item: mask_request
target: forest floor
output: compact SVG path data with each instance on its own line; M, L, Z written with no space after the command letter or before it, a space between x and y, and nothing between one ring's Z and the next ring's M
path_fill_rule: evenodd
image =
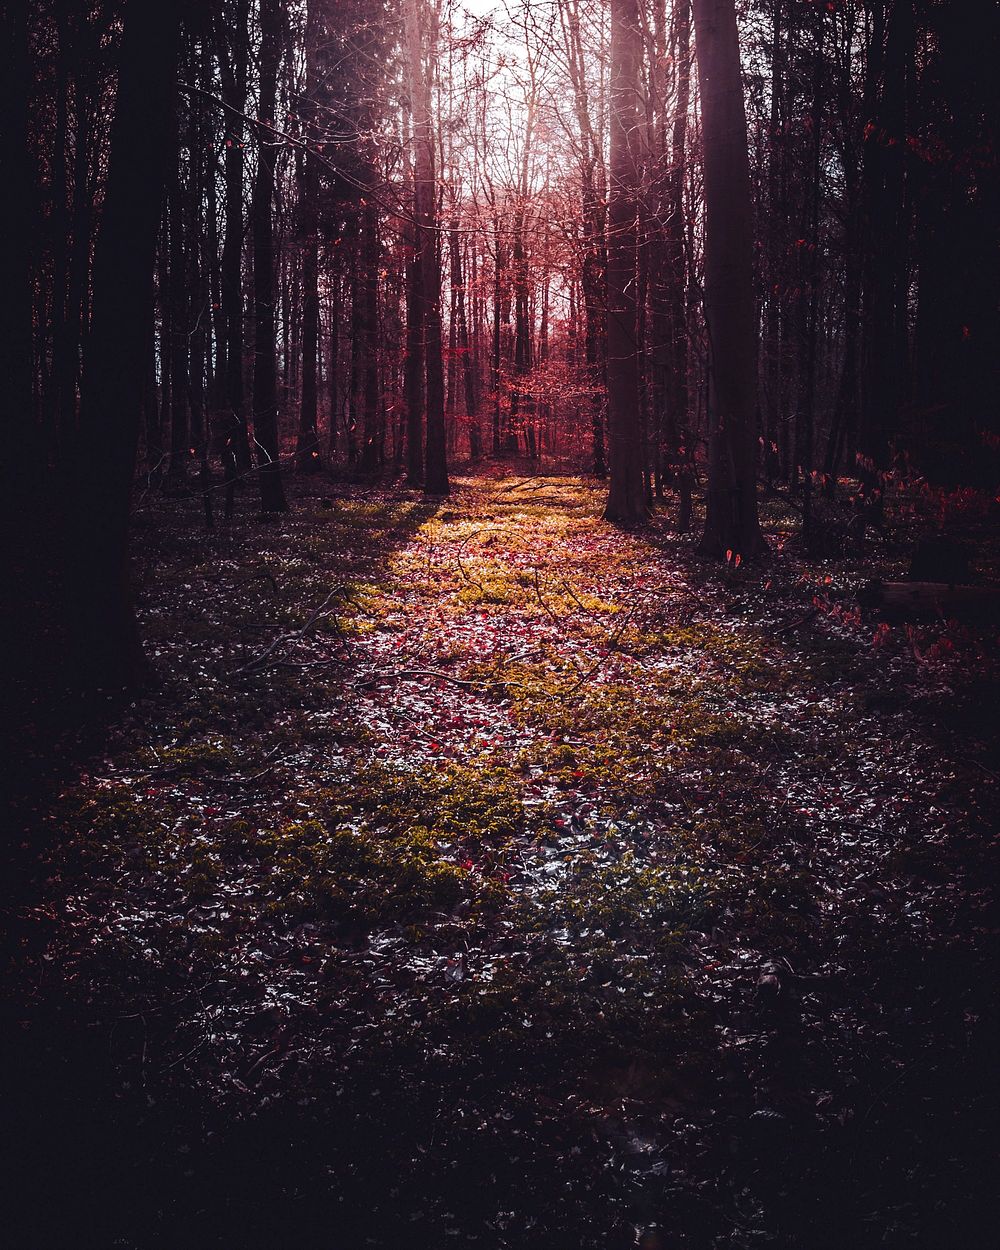
M996 909L990 888L999 786L995 714L1000 683L995 634L935 622L912 631L863 618L854 603L873 559L804 560L788 514L768 515L772 559L760 568L706 566L662 518L641 534L600 523L601 492L578 477L466 477L440 506L406 490L299 484L292 513L264 520L246 499L233 523L200 530L198 501L146 497L134 525L142 630L160 685L115 720L96 754L65 766L24 816L48 829L36 894L16 915L20 972L8 1021L17 1098L13 1121L16 1247L509 1247L515 1250L904 1247L985 1249L996 1243L993 1193ZM875 571L902 572L905 560L889 536L874 548Z

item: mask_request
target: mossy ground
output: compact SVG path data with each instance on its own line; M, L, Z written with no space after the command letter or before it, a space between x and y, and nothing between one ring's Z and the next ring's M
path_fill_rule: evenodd
M28 966L43 970L24 1007L26 1046L57 1013L83 1056L100 1036L116 1145L100 1149L158 1201L99 1211L93 1245L632 1246L637 1228L658 1225L669 1246L945 1245L946 1210L929 1192L960 1193L968 1146L919 1153L929 1131L976 1144L983 1126L966 1081L979 1051L986 899L963 873L979 871L994 775L985 764L986 739L941 726L939 707L994 672L985 644L973 664L919 663L902 633L880 641L849 605L861 573L844 560L809 565L778 553L763 569L707 569L661 519L645 534L623 534L599 522L599 492L577 478L466 478L440 508L402 490L300 496L291 515L265 523L248 514L208 535L197 530L197 502L147 502L135 529L144 638L161 687L112 726L106 746L46 806L49 882L25 929ZM913 1069L936 1080L915 1124ZM58 1148L64 1167L81 1166L71 1132ZM786 540L778 513L768 523L774 547Z

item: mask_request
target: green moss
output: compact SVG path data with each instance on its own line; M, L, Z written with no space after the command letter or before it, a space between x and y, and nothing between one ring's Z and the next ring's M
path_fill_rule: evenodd
M623 928L656 927L658 946L674 947L689 924L702 920L711 895L713 882L697 864L649 865L627 850L618 862L577 873L566 889L560 892L559 911L568 921L600 927L611 933Z
M457 865L443 862L428 839L400 834L394 837L375 834L363 827L329 826L319 819L284 824L254 836L248 850L267 864L269 876L265 913L288 922L305 919L347 922L368 926L393 920L410 919L434 908L451 908L463 897L468 873Z
M139 753L139 758L144 765L153 769L155 775L180 777L194 775L200 772L229 773L240 768L240 759L230 739L223 737L207 737L184 745L163 747L156 750L148 749Z
M445 761L433 770L402 772L374 764L357 772L342 798L374 828L390 830L405 826L414 837L427 837L437 844L457 839L469 847L498 849L524 829L524 814L519 780L511 768L486 755L461 761Z

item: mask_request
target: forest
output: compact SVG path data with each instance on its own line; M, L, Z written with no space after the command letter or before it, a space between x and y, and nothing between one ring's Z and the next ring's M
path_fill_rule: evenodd
M4 1242L16 1250L340 1250L474 1246L502 1250L987 1250L996 1243L1000 743L1000 1L936 0L0 0L0 498L4 528L2 677Z

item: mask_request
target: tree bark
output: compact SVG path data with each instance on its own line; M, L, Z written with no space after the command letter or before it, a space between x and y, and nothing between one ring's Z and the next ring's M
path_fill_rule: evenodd
M638 175L635 149L639 118L639 95L641 87L641 42L638 0L611 0L610 159L610 190L608 216L607 305L607 354L610 487L604 515L607 520L623 524L641 524L649 519L644 488L639 403L639 371L637 325L637 253Z
M690 529L694 470L694 456L689 414L688 363L688 338L684 233L684 178L687 149L687 127L690 93L690 0L678 0L675 9L675 44L678 66L677 98L671 145L671 165L668 183L666 268L668 319L670 341L669 392L670 425L675 442L671 450L677 469L679 500L677 531L685 534Z
M368 474L376 473L383 460L382 426L379 402L378 369L380 352L378 306L379 260L379 215L377 205L369 198L362 209L360 246L362 270L361 283L361 338L363 349L362 409L363 413L361 467ZM374 170L368 170L369 177L374 179Z
M757 512L755 437L757 363L757 329L752 278L753 248L747 131L734 0L694 0L696 47L702 106L706 216L705 261L705 308L709 340L709 453L706 519L699 551L709 557L753 557L765 548Z
M302 155L300 198L302 245L302 369L296 461L299 472L313 473L322 469L318 432L319 293L318 179L317 160L314 147L319 141L316 129L317 56L320 31L317 0L308 0L305 34L305 91L299 107L308 123L304 133L309 145Z
M422 316L424 335L426 402L425 491L428 495L443 496L449 493L444 405L444 382L440 302L441 278L437 231L434 144L429 78L424 63L420 0L406 0L405 16L409 79L413 123L416 217L420 259Z
M273 126L276 101L276 81L281 52L280 0L261 0L260 88L257 132L258 161L251 202L255 331L253 390L254 439L261 453L258 468L261 507L264 512L285 512L288 508L281 479L277 388L273 205L275 167Z
M908 211L905 175L907 84L914 43L913 0L892 0L884 34L877 23L869 55L873 62L869 69L877 83L881 76L882 84L875 116L866 123L864 156L865 248L862 378L862 406L859 436L859 468L868 519L877 523L883 514L885 478L903 396L906 372Z
M32 172L28 144L30 62L27 0L17 0L0 8L0 157L4 174L4 237L0 242L0 369L0 424L7 447L20 447L21 455L8 453L3 457L4 503L18 516L22 495L31 490L29 464L34 468L35 457L23 454L32 428L32 294L29 239L32 233Z
M127 565L129 501L141 412L146 321L139 313L150 300L156 240L171 149L171 129L180 23L178 2L130 0L125 9L116 101L102 220L94 255L92 315L81 392L80 436L76 458L75 502L70 514L72 560L69 572L70 616L77 644L76 679L88 688L113 689L133 683L141 671L141 656Z
M167 221L168 245L168 296L170 334L169 339L171 386L170 425L170 452L167 480L175 487L182 485L186 479L189 454L188 401L189 355L189 287L186 257L182 186L179 173L180 153L175 119L173 167L169 180Z
M221 289L226 338L225 346L227 413L223 438L227 475L232 480L236 471L248 472L252 465L245 405L244 370L244 319L242 262L244 233L243 192L244 170L244 133L243 112L246 107L247 81L249 0L236 0L230 54L226 51L222 30L217 32L225 109L225 233L221 264ZM231 494L227 498L227 513L232 507Z
M404 391L406 407L407 456L407 484L414 487L423 485L423 424L424 370L420 259L415 227L409 232L406 248L406 328L404 374Z
M479 425L473 360L470 348L470 339L466 301L466 292L457 217L453 222L450 237L451 281L455 299L454 311L456 344L461 363L466 416L468 423L470 457L477 461L482 455L482 443Z

